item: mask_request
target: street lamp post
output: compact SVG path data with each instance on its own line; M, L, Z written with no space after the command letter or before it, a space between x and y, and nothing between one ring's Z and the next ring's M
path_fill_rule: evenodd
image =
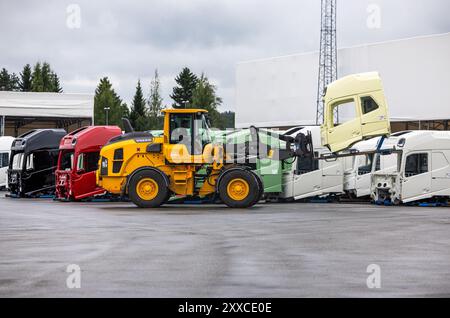
M105 110L106 124L107 125L109 124L109 120L108 119L110 118L108 118L110 107L105 107L104 110Z

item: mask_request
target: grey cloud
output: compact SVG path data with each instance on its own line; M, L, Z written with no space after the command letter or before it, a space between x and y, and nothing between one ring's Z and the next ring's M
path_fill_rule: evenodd
M132 99L137 79L141 79L146 90L155 68L159 69L166 104L170 105L169 94L174 83L173 78L183 66L188 66L198 73L205 72L216 83L224 100L224 109L232 109L234 105L234 76L236 63L241 61L317 50L319 42L320 0L210 0L96 1L78 0L64 1L49 0L45 1L0 1L0 65L18 73L24 64L42 60L48 60L61 76L63 86L66 92L94 92L98 79L103 76L110 76L120 95L128 102ZM447 17L450 7L450 2L446 0L338 0L338 45L345 46L450 31L450 21ZM66 27L66 7L72 3L78 3L81 8L82 24L81 29L71 30ZM382 24L380 29L367 29L367 6L372 3L378 4L382 11Z

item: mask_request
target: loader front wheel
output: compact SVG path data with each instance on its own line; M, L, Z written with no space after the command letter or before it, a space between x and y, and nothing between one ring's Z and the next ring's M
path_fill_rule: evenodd
M251 172L243 170L234 170L236 171L231 171L225 174L221 180L219 186L219 196L223 203L232 208L247 208L252 206L258 202L261 197L260 183L257 176L256 176Z
M151 208L158 207L163 204L167 200L169 191L165 183L164 177L156 171L149 170L145 170L137 173L132 178L129 185L128 191L130 200L139 207L144 208Z

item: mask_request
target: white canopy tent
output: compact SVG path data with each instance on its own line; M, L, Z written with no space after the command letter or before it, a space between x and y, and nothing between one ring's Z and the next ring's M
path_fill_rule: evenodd
M0 135L5 135L5 131L8 129L10 134L18 135L19 129L46 128L68 128L72 125L92 124L93 120L94 96L91 94L49 93L0 91Z

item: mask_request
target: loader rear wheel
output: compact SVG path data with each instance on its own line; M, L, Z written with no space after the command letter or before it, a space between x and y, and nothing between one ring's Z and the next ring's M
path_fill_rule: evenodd
M223 203L232 208L247 208L252 206L258 202L261 197L261 192L262 194L260 183L257 176L248 171L242 170L234 170L236 171L231 171L225 174L221 180L219 186L219 196Z
M166 202L169 194L169 190L166 185L164 179L162 175L156 171L148 170L139 172L133 176L130 182L128 191L129 193L130 200L139 207L144 208L149 208L158 207Z

